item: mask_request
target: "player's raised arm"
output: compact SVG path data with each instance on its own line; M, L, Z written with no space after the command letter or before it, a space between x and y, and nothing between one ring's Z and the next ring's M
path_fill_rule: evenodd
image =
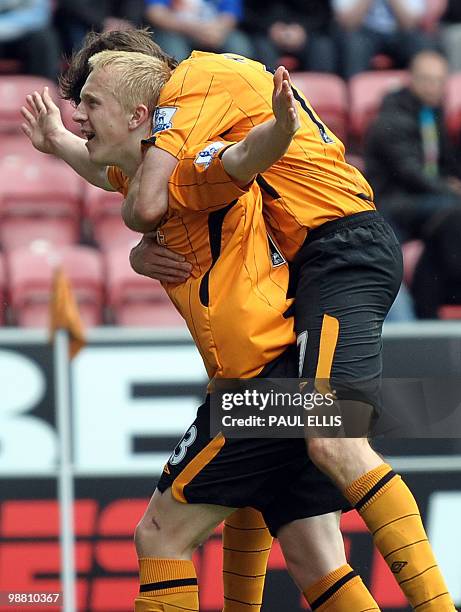
M282 66L277 69L274 78L274 87L272 101L272 106L275 118L253 128L243 140L225 151L222 157L223 164L227 173L242 185L248 184L256 175L265 171L283 156L288 148L294 135L299 128L299 118L296 103L291 88L288 71Z
M85 140L77 136L65 128L62 121L60 110L51 98L47 86L41 94L36 91L26 97L26 106L21 107L21 113L25 121L22 125L22 130L30 140L33 146L40 152L53 155L63 160L75 170L78 174L91 183L106 190L113 190L107 179L105 166L96 165L90 161L88 151L85 145Z
M149 147L146 152L141 166L135 178L131 185L125 201L122 213L126 225L132 229L145 233L151 231L158 225L168 208L168 181L177 164L177 159L167 152L155 147Z

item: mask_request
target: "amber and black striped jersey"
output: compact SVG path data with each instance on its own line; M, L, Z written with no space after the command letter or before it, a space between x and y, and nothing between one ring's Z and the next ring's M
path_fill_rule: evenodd
M224 170L219 154L225 143L219 141L181 150L178 164L169 181L169 207L166 218L158 229L158 241L183 256L193 265L190 278L180 285L164 284L167 293L185 320L203 359L210 377L237 378L253 377L295 341L292 317L285 318L284 314L292 303L287 299L288 267L274 240L268 235L262 212L262 199L259 187L255 182L245 190L240 189ZM108 177L114 188L126 194L127 180L118 168L110 167Z
M263 195L265 217L286 256L291 260L307 235L308 230L316 227L327 221L355 213L374 209L372 189L357 169L346 163L343 145L321 121L304 96L294 87L294 94L299 103L301 125L284 158L272 166L259 180ZM153 123L153 133L156 145L179 158L185 147L189 148L203 142L221 138L232 141L241 141L252 127L273 117L271 104L273 85L272 75L258 62L237 55L195 52L177 67L161 92Z

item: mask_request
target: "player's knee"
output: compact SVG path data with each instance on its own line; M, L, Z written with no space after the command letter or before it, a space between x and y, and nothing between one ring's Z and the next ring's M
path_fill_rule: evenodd
M158 548L163 535L161 531L160 527L153 516L147 515L141 519L135 529L134 538L135 546L139 556L142 556L146 550L152 550Z
M334 467L341 458L342 440L334 438L310 438L308 441L308 453L310 458L319 469L329 471Z
M200 537L189 529L183 524L176 524L170 520L165 519L161 514L157 516L155 512L146 514L138 524L135 530L134 538L136 550L139 557L185 558L189 558L201 542Z

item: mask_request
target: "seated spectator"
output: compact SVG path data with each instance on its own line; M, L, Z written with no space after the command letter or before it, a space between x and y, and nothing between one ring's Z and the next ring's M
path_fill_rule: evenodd
M337 69L337 61L335 44L331 34L332 13L330 0L290 0L271 2L264 0L247 0L245 4L245 27L251 35L255 46L256 58L269 67L275 68L280 57L286 55L292 56L297 60L296 70L325 72L334 73Z
M374 189L378 207L394 226L402 241L415 238L425 241L425 251L416 268L412 288L417 316L424 318L436 318L439 306L457 299L461 285L461 168L445 131L442 104L448 72L448 64L444 57L435 51L425 51L415 56L411 64L409 86L386 96L378 116L368 132L365 151L366 171Z
M447 8L443 17L442 32L442 38L444 49L446 54L452 71L461 71L461 4L460 0L448 0Z
M230 52L252 57L254 53L250 40L237 26L242 17L242 0L146 0L146 19L153 28L155 41L170 55L181 61L190 55L193 49L216 52Z
M57 36L51 24L52 11L50 0L0 0L0 57L7 59L18 59L22 62L21 71L23 73L42 76L55 81L60 71L60 49Z
M343 76L347 79L356 74L370 69L370 62L376 54L385 54L390 56L394 61L397 67L405 67L414 55L423 49L433 46L430 40L419 28L425 12L426 0L332 0L335 17L338 25L338 40Z
M114 30L125 30L142 25L145 5L143 0L58 0L55 18L56 25L61 35L64 51L68 54L75 50L81 48L84 37L90 31L104 32Z

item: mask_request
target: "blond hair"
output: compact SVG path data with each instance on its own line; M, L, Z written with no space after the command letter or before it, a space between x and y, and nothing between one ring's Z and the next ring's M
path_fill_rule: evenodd
M161 89L171 76L171 69L165 61L142 53L133 52L104 50L90 57L88 61L91 72L104 69L109 70L112 77L112 93L124 109L130 112L139 104L145 104L151 113L156 106Z

